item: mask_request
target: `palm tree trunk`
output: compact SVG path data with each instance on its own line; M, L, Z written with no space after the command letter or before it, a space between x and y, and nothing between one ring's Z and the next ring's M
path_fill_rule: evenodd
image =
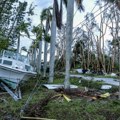
M38 73L41 73L41 61L42 49L42 40L40 40L39 43L39 49L38 62Z
M47 63L47 57L48 53L47 55L48 46L48 42L44 40L44 65L43 69L44 67L43 74L44 78L46 75ZM45 35L47 35L49 30L49 25L47 19L46 22L46 28Z
M34 47L33 50L33 63L34 71L36 71L36 47Z
M113 49L112 58L112 62L111 60L112 64L111 62L112 68L112 72L114 72L115 59L115 56L116 50L114 45Z
M118 51L119 59L119 76L120 76L120 39L118 44L119 44L118 46L119 52Z
M44 45L45 43L44 48L44 69L43 73L44 71L43 75L45 78L46 74L47 64L47 54L48 42L46 41L44 41Z
M88 40L88 46L87 59L87 64L86 62L87 66L86 64L87 68L88 69L89 69L90 63L90 40Z
M67 11L67 21L66 36L66 66L65 70L66 68L65 75L64 88L67 89L71 88L70 87L70 72L69 74L70 68L70 64L71 50L72 36L73 21L73 17L74 7L74 0L68 0Z
M18 38L17 49L17 53L19 53L20 47L20 34L19 32Z
M56 22L55 9L55 4L53 4L53 14L51 26L51 35L50 48L50 62L49 66L50 64L49 78L48 82L51 83L53 83L54 75L54 69L55 55L55 51L56 37Z

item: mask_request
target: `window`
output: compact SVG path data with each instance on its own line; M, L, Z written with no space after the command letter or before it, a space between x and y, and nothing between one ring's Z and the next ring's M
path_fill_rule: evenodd
M12 61L5 60L4 59L3 64L8 65L12 65Z
M0 59L0 63L2 63L2 59Z

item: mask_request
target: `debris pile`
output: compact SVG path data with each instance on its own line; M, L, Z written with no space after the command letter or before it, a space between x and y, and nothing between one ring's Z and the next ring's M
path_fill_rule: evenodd
M82 90L78 88L71 89L57 88L59 89L55 89L54 88L55 92L49 94L44 98L40 100L40 101L35 104L29 105L30 106L26 108L25 111L25 116L34 117L42 117L46 116L46 111L47 113L46 107L51 100L58 100L56 101L67 100L65 101L69 102L73 100L75 99L73 98L82 99L84 98L87 99L88 103L90 101L94 101L98 99L102 99L109 98L113 95L108 92L104 93L103 93L100 91L93 89L89 89L86 91L87 90Z
M69 89L67 90L63 88L58 88L60 89L56 89L55 91L60 93L63 94L70 96L72 98L76 97L81 98L86 98L90 100L90 99L93 100L99 99L102 98L107 98L111 96L111 94L107 92L106 93L102 93L99 91L92 89L87 90L89 91L85 91L78 89Z

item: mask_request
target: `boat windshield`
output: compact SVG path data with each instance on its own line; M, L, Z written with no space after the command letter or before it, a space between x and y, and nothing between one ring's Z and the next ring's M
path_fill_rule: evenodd
M4 53L4 57L7 57L13 59L17 59L16 53L15 53L11 51L6 51L5 49Z
M6 51L5 49L4 56L5 57L6 57L17 60L23 62L28 63L29 61L27 57L19 54L20 53L16 53L11 51Z
M22 62L28 63L29 61L27 57L19 54L17 54L18 56L18 60Z

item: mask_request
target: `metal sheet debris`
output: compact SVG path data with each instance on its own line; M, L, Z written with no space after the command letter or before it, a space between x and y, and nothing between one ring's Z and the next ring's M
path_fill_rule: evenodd
M49 89L54 89L63 88L65 86L62 84L44 84L42 85ZM70 85L70 88L78 88L78 86L74 85Z
M110 85L103 85L102 84L101 89L105 90L110 89L113 87Z

